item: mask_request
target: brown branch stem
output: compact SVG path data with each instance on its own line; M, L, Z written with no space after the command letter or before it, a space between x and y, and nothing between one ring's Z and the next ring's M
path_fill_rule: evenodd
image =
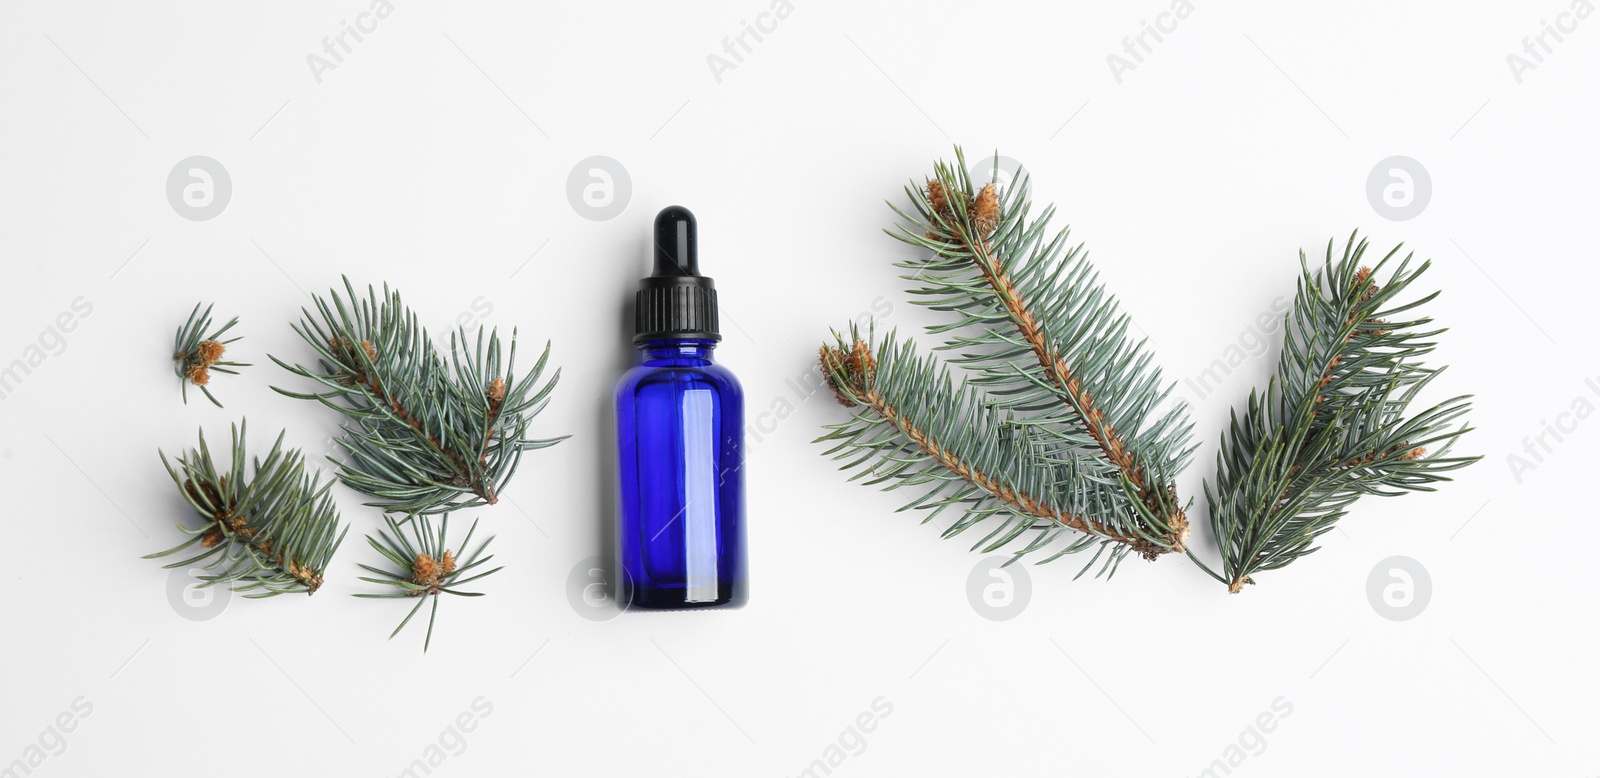
M1167 552L1181 550L1181 546L1165 547L1124 531L1117 530L1095 521L1051 508L1036 498L1002 483L959 458L906 418L874 389L868 389L862 398L866 405L898 429L922 451L944 467L1025 515L1059 523L1073 529L1128 545L1148 559Z
M184 487L195 499L217 506L211 517L211 527L201 538L201 547L212 548L225 541L229 535L237 535L245 539L243 544L306 586L309 593L317 591L323 583L322 571L300 564L294 559L286 559L277 549L273 548L270 540L257 538L259 531L247 515L236 515L233 501L223 501L219 490L207 484L197 484L192 480L186 480Z
M348 346L336 337L333 344L336 352L344 351L339 356L347 356L352 363L351 374L354 381L363 385L372 397L383 402L399 420L409 425L431 444L456 472L458 482L468 487L479 497L492 505L499 501L492 487L485 483L481 476L474 476L464 463L444 448L441 442L428 431L395 396L388 393L377 376L368 373L357 356L349 351ZM360 345L370 359L376 359L375 347L370 342L363 340Z
M975 264L1003 304L1025 342L1030 346L1039 364L1053 383L1071 399L1072 405L1097 445L1109 461L1123 473L1134 487L1144 505L1152 514L1159 515L1167 511L1158 489L1171 489L1165 485L1148 484L1145 470L1119 432L1096 403L1092 393L1084 387L1065 358L1056 353L1031 310L1002 265L995 257L987 239L965 232L961 238L979 260ZM1163 517L1170 529L1171 550L1182 551L1187 538L1189 524L1183 509L1174 505L1171 514Z
M1349 302L1351 309L1345 320L1345 326L1350 328L1340 341L1340 346L1332 352L1313 390L1310 413L1312 422L1328 399L1322 392L1332 383L1336 370L1343 361L1345 349L1353 339L1357 330L1352 326L1356 323L1360 304L1377 292L1376 282L1371 279L1370 269L1363 267L1358 270L1352 289ZM1287 501L1290 488L1294 486L1301 467L1296 464L1291 466L1288 475L1271 505L1271 517L1275 519L1277 512L1281 511ZM1336 472L1360 466L1377 458L1378 452L1374 451L1343 465L1335 465L1331 471ZM1244 584L1253 583L1247 574L1240 574L1229 587L1230 593L1238 594ZM1295 461L1299 460L1300 454L1313 436L1310 429L1295 446Z

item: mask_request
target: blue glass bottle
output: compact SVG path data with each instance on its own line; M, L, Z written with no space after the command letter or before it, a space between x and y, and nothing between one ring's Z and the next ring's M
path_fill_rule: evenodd
M740 608L748 599L743 480L743 393L735 375L712 359L718 333L715 289L711 279L698 274L696 220L687 209L675 206L662 210L655 222L655 267L652 275L642 280L637 298L635 345L641 353L641 363L623 375L615 392L618 444L620 566L624 575L619 598L626 609Z

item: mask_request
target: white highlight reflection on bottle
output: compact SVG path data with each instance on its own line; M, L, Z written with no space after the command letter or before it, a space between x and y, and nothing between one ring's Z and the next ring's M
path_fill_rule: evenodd
M681 421L684 444L684 497L685 601L690 602L712 602L718 596L716 491L718 479L715 464L716 431L713 417L716 398L712 391L691 389L682 393Z

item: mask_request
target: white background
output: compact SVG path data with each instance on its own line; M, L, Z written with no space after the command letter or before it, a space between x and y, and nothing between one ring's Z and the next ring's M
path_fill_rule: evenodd
M441 774L796 776L843 741L834 775L1198 775L1239 746L1235 775L1598 775L1593 478L1600 420L1562 417L1600 373L1593 301L1598 19L1585 19L1518 83L1506 60L1568 3L1227 3L1202 1L1118 83L1106 59L1169 7L1165 0L1120 4L927 3L893 9L803 0L718 83L706 58L769 8L767 0L706 4L444 3L404 0L318 84L306 59L369 5L343 3L3 3L0 11L0 365L24 356L77 297L93 310L0 405L0 477L6 545L0 569L0 766L46 743L38 774L397 775L443 740ZM1445 291L1428 310L1449 328L1437 358L1452 365L1435 392L1478 395L1466 450L1486 457L1436 494L1361 501L1319 552L1234 597L1183 558L1130 562L1112 581L1076 580L1072 564L1031 568L1031 600L1015 620L990 622L969 602L968 577L981 557L894 509L900 498L846 483L809 441L845 413L826 394L797 392L827 331L880 307L884 327L929 322L902 294L885 201L956 146L1024 161L1041 203L1054 201L1179 385L1217 359L1295 282L1296 255L1359 227L1381 250L1401 241L1436 264L1420 285ZM499 506L479 511L507 569L483 582L487 598L445 601L430 653L415 630L385 642L405 605L351 599L378 514L343 486L335 491L353 530L315 598L231 599L212 620L190 621L158 563L138 558L174 544L190 516L157 460L247 415L261 448L277 431L317 455L338 421L332 413L270 392L292 381L266 357L307 358L287 323L340 276L397 286L437 334L487 302L486 324L552 342L563 380L535 431L573 438L529 458ZM722 359L744 379L750 411L749 520L753 599L744 611L586 620L569 601L568 574L601 548L609 510L609 389L631 358L626 320L653 213L678 202L700 215L703 261L725 300ZM197 299L243 319L233 354L256 365L213 384L227 409L180 397L168 358L171 334ZM164 193L169 170L190 155L212 156L232 174L232 201L213 221L180 219ZM1194 406L1200 452L1179 490L1197 498L1227 412L1270 372L1271 354L1252 358ZM1367 200L1368 172L1391 155L1411 156L1431 173L1432 199L1415 220L1391 222ZM611 221L587 220L566 196L568 172L593 154L620 161L632 178L629 205ZM1367 579L1381 560L1398 554L1426 568L1433 596L1417 619L1391 622L1368 602ZM1570 433L1519 480L1506 458L1561 417ZM449 729L478 697L493 710L462 740ZM862 737L844 732L879 698L893 709ZM1193 547L1215 562L1200 501ZM1280 697L1272 732L1250 731ZM72 732L47 735L66 711Z

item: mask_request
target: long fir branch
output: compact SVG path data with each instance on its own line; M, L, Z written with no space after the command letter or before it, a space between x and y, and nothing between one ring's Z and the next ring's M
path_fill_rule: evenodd
M1097 449L1115 479L1125 487L1141 520L1164 536L1163 551L1182 551L1189 523L1171 481L1193 451L1188 439L1190 425L1178 407L1164 413L1158 409L1170 392L1143 343L1129 336L1131 321L1099 282L1081 245L1068 249L1068 231L1050 232L1053 207L1029 222L1028 181L1018 181L1002 195L992 183L975 190L959 148L955 165L936 163L935 176L921 189L907 187L916 215L895 209L903 221L890 235L930 251L930 256L901 263L914 271L922 304L960 314L956 322L933 330L948 334L943 349L962 352L954 363L978 371L994 401L1043 418L1064 447Z
M1143 369L1150 361L1140 345L1127 340L1128 318L1115 310L1115 304L1096 282L1080 246L1061 255L1068 233L1064 230L1041 253L1040 245L1050 214L1027 226L1027 204L1013 198L1026 190L1025 181L1008 193L1013 199L1002 203L992 182L971 195L972 185L965 172L965 161L959 153L956 167L941 163L923 191L915 193L921 219L894 236L934 250L940 258L967 262L981 275L998 307L985 298L982 318L971 316L961 323L992 325L1002 312L1048 381L1048 386L1066 405L1103 455L1129 482L1141 503L1159 519L1167 519L1178 551L1188 522L1172 498L1172 486L1151 481L1150 452L1130 444L1114 420L1115 406L1104 402L1110 393L1109 376L1096 375L1100 364L1134 364ZM1058 309L1070 297L1090 301L1071 303L1085 316L1063 322L1066 338L1055 334L1030 300L1044 300L1044 309ZM966 359L967 364L1000 363L999 379L1007 379L1006 368L1026 376L1015 363L1015 350L1006 350L998 360L991 354ZM1140 426L1160 395L1149 395L1153 402L1129 415L1128 427ZM1133 392L1148 391L1160 385L1159 373L1151 370ZM982 340L956 339L954 348L981 345ZM1071 354L1090 362L1080 369L1068 358ZM924 291L941 292L953 288L946 282L943 289L925 286ZM926 262L905 264L926 270ZM1058 275L1047 277L1042 273L1053 268Z
M924 187L907 187L913 213L892 206L903 222L889 234L928 253L904 263L916 303L955 315L949 322L928 328L945 340L936 351L949 355L945 361L967 373L982 405L998 417L996 435L1028 440L1036 461L1014 465L1069 472L1050 487L1074 495L1092 495L1092 514L1080 517L1090 536L1122 543L1147 558L1184 549L1190 525L1172 481L1193 451L1183 409L1160 410L1170 392L1143 343L1130 336L1131 322L1100 284L1081 246L1067 248L1067 231L1050 232L1051 209L1030 221L1026 180L1001 192L992 184L975 188L959 148L955 165L940 162ZM920 410L899 408L902 415Z
M951 538L994 518L991 530L973 546L992 552L1028 534L1032 539L1015 553L1016 557L1053 547L1068 529L1079 534L1044 561L1098 547L1099 551L1084 566L1085 572L1105 553L1101 574L1108 573L1131 551L1150 556L1164 551L1161 541L1134 520L1135 514L1119 509L1119 491L1084 474L1090 463L1081 455L1064 459L1009 411L987 403L973 382L959 381L937 357L918 355L914 344L891 333L875 346L857 332L822 349L820 359L837 400L858 412L850 422L829 426L830 432L818 440L835 444L827 453L857 472L851 479L890 489L921 487L904 508L928 511L927 521L954 506L963 513L943 534Z

